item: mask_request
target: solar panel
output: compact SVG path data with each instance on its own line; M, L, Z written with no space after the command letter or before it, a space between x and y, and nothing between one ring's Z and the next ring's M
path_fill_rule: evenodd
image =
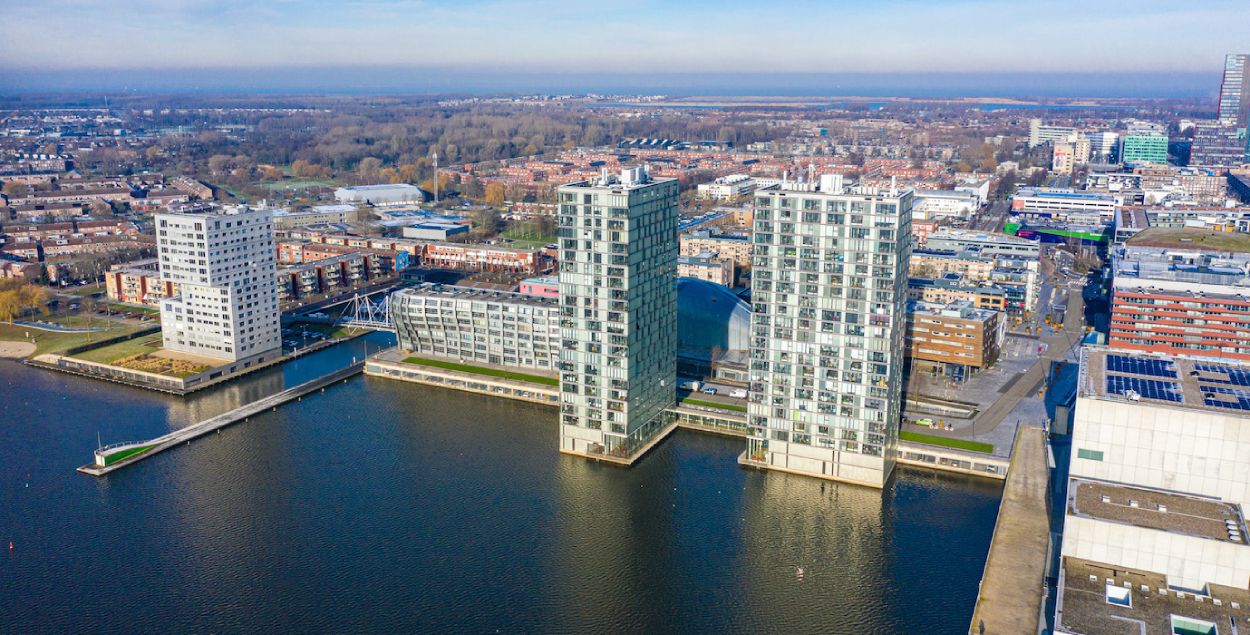
M1204 405L1240 410L1250 410L1250 391L1239 390L1222 386L1199 385L1204 394Z
M1194 368L1198 371L1213 373L1221 373L1227 375L1228 379L1218 378L1203 377L1202 381L1217 383L1230 384L1238 386L1250 387L1250 370L1215 364L1195 364Z
M1106 355L1107 370L1147 376L1177 378L1178 376L1175 365L1171 360L1144 359L1119 355Z
M1143 398L1162 401L1183 402L1183 395L1178 382L1154 380L1122 375L1107 375L1107 394L1125 395L1130 390L1135 392Z

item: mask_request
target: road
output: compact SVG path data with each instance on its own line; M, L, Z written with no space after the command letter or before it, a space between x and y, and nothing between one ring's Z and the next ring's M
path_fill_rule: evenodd
M1084 304L1081 286L1068 286L1067 310L1062 330L1050 335L1044 336L1039 340L1047 346L1036 362L1017 379L1005 393L982 411L974 420L972 426L959 430L954 436L967 437L986 433L998 426L1016 407L1024 398L1035 398L1046 377L1052 362L1068 357L1084 336L1083 316Z

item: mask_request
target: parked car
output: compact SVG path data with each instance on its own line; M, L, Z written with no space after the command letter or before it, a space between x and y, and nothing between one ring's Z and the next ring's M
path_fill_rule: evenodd
M713 395L717 394L717 388L708 386L702 389L702 392L706 394Z
M742 389L733 389L729 394L730 397L737 398L745 398L749 395L746 389Z

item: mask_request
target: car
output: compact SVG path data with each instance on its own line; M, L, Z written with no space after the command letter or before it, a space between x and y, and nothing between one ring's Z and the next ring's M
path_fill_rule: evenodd
M745 398L749 395L746 389L733 389L729 394L730 397L737 398Z
M708 386L702 389L702 392L706 394L713 395L717 394L717 388Z

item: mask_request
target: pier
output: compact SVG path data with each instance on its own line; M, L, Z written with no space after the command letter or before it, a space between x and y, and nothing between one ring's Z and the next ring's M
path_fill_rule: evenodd
M171 432L151 440L111 446L107 455L97 451L97 461L76 469L82 473L99 477L141 461L158 453L261 413L361 373L365 362L358 362L349 366L222 414ZM108 457L115 457L119 455L125 455L109 464Z

